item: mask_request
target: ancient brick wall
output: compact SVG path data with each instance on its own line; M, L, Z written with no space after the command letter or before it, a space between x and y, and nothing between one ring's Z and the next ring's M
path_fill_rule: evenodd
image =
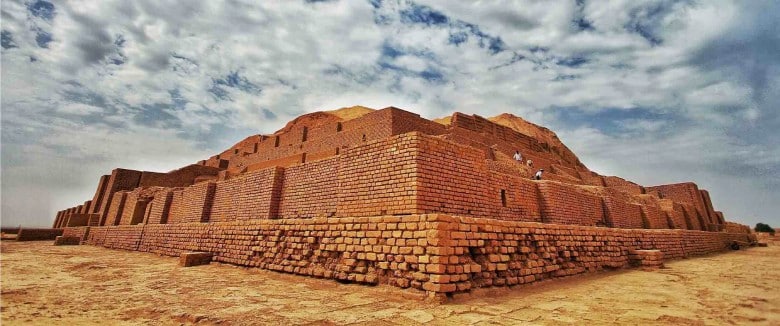
M58 212L57 216L58 216L53 224L53 228L61 228L66 218L67 213L68 215L68 209Z
M692 205L687 203L681 203L680 206L683 210L685 218L690 230L706 230L706 226L703 224L703 220L696 208Z
M489 147L489 145L485 144L484 141L487 138L483 135L477 134L467 129L461 128L454 128L449 129L446 134L441 136L441 139L449 141L457 144L471 147L475 149L481 148L481 151L484 151L484 147ZM512 151L513 156L514 151Z
M21 228L22 227L16 226L18 227L0 227L0 232L7 234L18 234L18 233Z
M95 235L103 238L93 241L103 243L101 245L107 248L137 251L139 247L144 231L144 225L121 225L117 226L108 226L103 228L107 231L104 233L97 234ZM92 244L89 239L87 243ZM90 236L93 234L90 231Z
M726 232L731 233L735 233L750 234L751 230L749 226L748 226L733 222L726 222L725 224L725 228Z
M214 197L214 204L211 211L209 221L227 221L239 219L265 219L278 217L279 194L284 168L272 167L266 169L252 172L224 181L217 182Z
M485 158L483 153L472 148L429 137L422 137L418 143L417 166L417 190L420 195L418 199L418 207L422 213L440 212L445 213L484 216L489 215L489 206L495 206L496 201L500 203L501 197L499 192L489 191L484 182L474 182L478 180L487 181Z
M449 141L426 135L420 135L416 165L417 189L417 213L431 213L436 212L498 218L501 219L523 221L539 221L541 217L537 187L535 182L530 180L519 172L528 169L517 164L504 163L484 159L484 153L472 147L456 144Z
M59 227L72 227L85 226L89 225L89 221L97 214L72 213L68 215L66 220Z
M138 210L145 209L145 205L139 202L139 194L142 188L137 188L127 193L125 200L124 207L120 218L119 225L125 225L138 224L138 222L134 223L134 218L139 214L143 214L143 212L138 212Z
M487 190L488 200L485 204L490 205L486 215L488 216L504 220L540 222L542 218L537 183L523 177L511 175L506 175L490 174L483 180Z
M272 166L263 162L275 160L283 160L272 165L287 166L305 161L303 160L283 164L293 158L303 158L307 161L326 158L326 153L336 154L336 149L343 149L358 146L364 143L385 138L393 135L393 112L399 109L384 109L369 113L356 119L340 122L334 121L315 126L308 125L303 123L292 126L289 130L277 133L262 141L257 143L257 152L253 148L252 153L226 151L221 157L230 161L229 167L231 171L239 171L246 166L257 166L250 170ZM306 136L304 141L304 129Z
M520 133L502 125L497 124L477 115L470 116L460 113L455 113L452 117L451 122L451 126L466 129L477 133L490 135L494 138L501 140L519 143L524 143L529 145L532 143L537 142L537 140L529 136Z
M641 195L632 195L631 198L636 202L642 205L642 215L645 228L658 229L672 229L676 228L674 222L671 220L666 212L667 209L673 209L672 205L667 207L661 205L662 200L655 195L651 194L643 194ZM672 201L667 199L666 201L671 205Z
M479 287L512 285L609 268L625 267L627 263L627 252L633 249L660 249L667 260L727 250L728 243L734 239L746 239L747 235L677 230L643 230L609 229L578 226L510 222L460 217L454 219L443 228L451 237L452 247L446 250L451 256L444 260L450 263L446 266L451 291L459 291Z
M395 108L391 109L392 121L392 134L396 135L414 131L418 131L428 135L440 135L446 133L446 127L438 123L422 118L417 114Z
M493 160L487 159L489 160L485 160L485 164L490 174L495 173L499 173L507 175L515 176L523 178L530 179L533 174L536 170L531 170L527 165L519 163L514 161Z
M108 180L105 192L103 196L103 201L100 206L102 211L100 212L101 218L100 225L112 225L107 222L110 203L112 203L115 193L119 191L131 190L137 187L141 176L141 172L137 171L117 168L113 170L111 175Z
M577 184L584 184L584 182L580 179L579 175L575 169L570 167L565 166L558 164L551 164L549 170L549 171L546 170L545 172L551 172L556 175L563 179L569 180L570 183ZM544 173L548 175L551 173Z
M545 143L540 142L531 136L523 134L505 126L497 124L477 115L470 116L460 113L454 113L450 122L452 127L448 132L452 134L459 134L455 138L466 139L476 139L468 143L472 146L488 146L495 145L506 154L512 155L514 151L519 149L526 160L530 159L534 161L534 167L549 169L554 163L574 167L579 165L579 161L573 153L567 148L561 148ZM575 179L579 177L572 175Z
M67 210L63 210L59 215L60 215L58 219L54 224L53 227L56 228L62 228L63 226L66 222L69 214Z
M726 222L723 213L719 211L716 211L714 212L716 217L719 222L719 224L725 224Z
M606 226L617 228L634 228L639 229L644 227L642 212L642 206L627 202L618 197L612 196L607 196L603 198Z
M637 195L645 193L643 187L637 184L630 182L618 177L612 176L604 176L604 182L607 187L615 188L628 193Z
M90 212L91 208L91 200L87 200L89 201L86 201L81 205L78 207L80 208L78 213L84 214L88 214Z
M432 214L430 215L264 220L249 220L228 222L118 226L91 228L86 243L113 248L142 251L174 256L186 251L202 251L212 253L215 261L297 274L375 284L382 284L419 289L433 294L463 292L473 288L520 284L611 268L628 267L628 252L637 249L660 249L667 260L722 251L734 240L749 241L751 235L680 230L657 230L621 229L506 221Z
M431 213L436 212L498 218L507 220L530 221L540 221L540 211L536 183L526 177L525 168L516 163L500 162L485 159L485 154L472 147L457 144L434 137L423 135L418 146L419 150L417 165L418 208L420 213Z
M103 204L104 198L106 195L107 186L111 175L104 175L100 177L98 185L95 193L92 200L93 204L91 208L90 213L102 213L101 206Z
M318 161L320 160L332 158L340 153L341 149L337 148L329 148L324 150L316 152L307 152L303 161L308 162Z
M70 213L66 211L67 212L64 212L60 221L60 223L54 228L61 228L66 226L69 218L73 213Z
M39 228L20 228L17 234L16 241L29 241L50 240L54 240L57 236L61 236L64 230L60 228L55 229Z
M169 212L168 223L181 223L183 216L184 197L183 196L183 188L179 188L172 191L171 206Z
M601 198L596 196L579 191L573 186L550 181L542 181L539 185L541 209L543 222L548 223L588 225L594 226L599 225L606 225L604 215Z
M679 228L722 231L723 216L713 210L709 194L691 182L646 188L617 177L603 177L587 170L565 146L549 144L478 116L454 114L449 127L422 118L415 114L391 107L369 113L349 121L324 113L300 117L272 136L253 135L208 160L166 173L145 172L117 169L109 176L103 176L91 201L58 213L53 226L66 226L72 215L93 211L101 211L101 220L90 218L88 225L230 221L238 219L337 217L446 213L505 220L640 228ZM141 195L134 189L151 185L180 185L188 187L163 195ZM511 154L518 150L536 163L533 169L511 161ZM543 182L532 181L527 177L540 167L547 168ZM599 185L607 188L581 187L577 184ZM619 197L616 190L633 196ZM666 198L649 200L643 196ZM413 133L391 136L409 131Z
M279 202L284 168L273 167L256 173L247 174L241 189L241 199L236 212L236 219L270 219L279 217Z
M86 240L84 241L86 244L95 245L101 246L105 244L106 234L107 236L108 230L112 227L107 226L103 227L92 227L89 232L86 236ZM136 227L142 227L140 226L133 226Z
M285 157L257 162L245 166L241 171L246 172L250 172L269 168L277 166L280 167L287 167L300 164L305 162L306 158L306 153L301 153ZM239 172L236 170L228 170L232 174L236 174Z
M519 150L523 156L524 161L530 159L534 160L534 168L543 167L548 169L553 162L548 160L548 156L544 154L544 149L540 146L536 140L517 133L518 137L506 137L508 133L500 131L507 128L493 123L486 120L486 125L496 125L498 129L478 127L475 129L471 127L471 123L464 123L475 119L471 117L463 115L464 118L457 116L453 116L453 122L447 132L442 138L456 143L462 145L468 146L480 151L490 148L495 150L510 158L513 156L515 151ZM506 138L498 138L494 132L504 136Z
M669 199L659 199L658 202L659 207L666 216L668 222L672 222L671 223L674 229L690 229L687 222L682 208L680 205Z
M55 218L52 227L54 228L58 228L58 227L61 222L62 217L63 213L62 211L58 211L55 215Z
M150 224L167 224L169 216L173 197L173 189L168 189L156 193L152 200L149 204L150 206L148 215L145 219L145 223Z
M61 228L65 221L67 213L65 211L61 211L63 212L60 212L59 216L55 222L53 226L55 228Z
M105 221L102 225L119 225L125 207L125 203L127 196L127 191L121 191L113 194L110 204L106 206L107 209Z
M708 190L701 189L699 191L703 202L705 207L705 214L709 223L716 224L724 224L719 221L716 215Z
M594 172L588 171L582 171L577 175L583 180L584 184L598 186L606 186L605 182L603 177Z
M213 156L208 159L204 161L203 166L215 168L222 170L228 168L229 166L229 161L224 159L221 159L219 155L215 155L217 156Z
M339 193L337 212L337 216L374 216L390 214L408 214L415 213L417 207L414 199L416 194L415 179L415 164L417 148L420 138L420 133L409 133L368 143L364 145L346 150L340 154L340 166L338 171Z
M83 226L79 227L67 227L63 229L62 237L75 237L81 239L81 241L85 241L91 227L87 226Z
M211 182L204 182L184 188L182 191L181 200L177 209L177 216L173 220L177 223L200 222L207 222L210 215L214 197L215 189L215 183Z
M671 199L679 203L692 205L697 212L704 218L707 210L696 183L686 182L688 183L682 183L647 187L647 189L651 189L659 194L661 198ZM697 222L698 226L702 223ZM701 229L700 227L696 229Z
M546 169L543 173L542 178L544 180L549 180L556 181L562 183L578 185L576 184L582 184L581 180L576 179L573 177L566 174L557 174L550 172Z
M646 223L645 228L656 229L671 229L668 218L664 213L659 206L649 204L641 205L643 219Z
M220 157L234 155L241 155L239 156L247 155L255 153L259 150L259 144L268 139L269 137L262 135L253 135L244 139L233 146L231 148L220 153Z
M70 218L73 214L77 214L76 210L77 209L73 208L68 211L70 212L66 214L64 219L63 222L60 227L68 226L67 225L67 224Z
M244 182L245 184L245 178L238 177L231 179L217 182L215 192L211 215L209 221L212 222L217 222L233 220L237 218L237 213L240 203L241 187ZM251 172L255 174L259 172Z
M278 168L277 183L269 182L269 169L247 173L217 183L214 193L214 201L207 215L181 208L190 201L174 195L171 201L170 223L200 220L221 221L250 218L334 216L364 216L390 214L408 214L424 212L444 212L522 221L540 221L539 195L535 182L521 176L486 173L488 161L483 158L483 154L473 148L459 145L418 133L413 133L367 143L363 146L347 149L336 158L285 168ZM421 188L428 195L415 197ZM281 207L278 212L272 203L272 198ZM193 187L187 187L185 193L191 193ZM134 213L125 211L126 219ZM471 180L483 180L477 184ZM128 203L133 202L131 193Z
M331 158L284 169L279 210L279 217L284 218L296 218L329 217L335 216L338 204L339 192L339 158Z
M214 261L292 273L373 284L382 283L400 287L412 287L422 289L433 286L425 274L436 271L435 264L439 262L429 251L439 251L427 249L428 239L435 239L434 234L426 230L427 223L424 217L416 216L395 217L388 216L368 218L266 220L251 220L203 224L199 223L105 227L99 232L90 232L87 243L113 248L144 251L174 256L186 251L204 251L212 253Z
M301 143L306 142L310 142L313 144L320 142L324 139L328 139L336 135L340 131L338 125L341 122L334 121L330 121L320 125L308 125L306 130L306 141L302 140ZM301 129L300 132L301 139L303 139L303 134L304 130Z
M138 186L143 187L159 186L160 187L185 187L194 184L196 178L204 176L216 176L220 172L218 168L193 164L182 168L165 173L161 173L145 171L141 174Z
M341 131L331 137L335 139L344 138L337 142L341 145L346 145L350 147L358 145L365 141L379 140L393 135L392 128L393 111L398 109L388 108L368 113L358 118L341 122ZM365 140L362 139L365 134Z

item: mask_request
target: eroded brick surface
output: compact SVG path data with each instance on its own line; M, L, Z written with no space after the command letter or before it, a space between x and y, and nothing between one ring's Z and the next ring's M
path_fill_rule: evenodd
M192 251L210 253L214 261L304 275L374 284L379 283L418 289L434 293L464 292L477 287L514 285L611 268L628 267L633 250L658 250L666 260L689 257L727 250L732 241L750 242L751 234L706 231L625 229L508 221L432 214L399 217L395 216L352 218L335 218L256 220L212 223L193 223L99 227L90 231L86 243L111 248L141 251L173 256Z
M367 112L348 119L322 111L299 117L274 134L250 136L226 150L194 164L165 173L119 169L101 177L92 199L56 213L53 227L65 227L65 237L81 239L88 244L176 256L186 252L207 252L215 261L312 276L374 284L379 283L422 290L435 294L462 292L479 287L512 285L609 268L627 267L630 259L656 261L657 255L635 250L656 250L665 260L717 252L734 240L749 242L755 239L748 227L726 221L722 213L715 210L708 193L691 183L646 187L615 176L603 176L588 169L551 131L506 114L495 118L503 125L475 115L454 114L445 125L424 119L413 113L391 107ZM537 169L545 169L542 180L531 180ZM511 157L518 150L525 159L519 163Z

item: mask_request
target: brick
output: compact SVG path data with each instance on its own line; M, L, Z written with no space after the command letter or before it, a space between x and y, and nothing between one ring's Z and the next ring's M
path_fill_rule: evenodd
M599 175L587 169L550 131L515 120L517 130L481 117L455 113L446 126L396 108L385 108L348 120L323 112L300 117L272 135L254 135L199 163L166 173L117 169L101 177L92 199L57 212L52 226L64 229L62 235L91 245L177 256L192 252L207 252L214 261L296 274L373 284L381 283L427 291L434 296L488 286L506 286L630 265L655 266L667 260L718 252L733 241L748 242L755 238L746 226L725 221L722 214L714 209L708 193L691 183L645 187L618 177ZM511 160L516 149L535 162L533 167ZM545 167L543 181L529 179L535 169Z

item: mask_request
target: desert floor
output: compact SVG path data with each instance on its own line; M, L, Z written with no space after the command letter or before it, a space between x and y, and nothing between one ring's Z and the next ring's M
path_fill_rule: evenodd
M370 287L217 264L185 268L179 267L177 258L144 253L113 250L91 246L53 246L51 241L27 242L2 241L0 259L2 270L1 324L83 325L132 324L268 324L277 325L300 324L447 324L589 324L740 325L753 324L780 325L780 246L776 245L669 262L664 269L649 271L633 269L598 273L503 290L483 290L442 305L421 302L417 293L384 286Z

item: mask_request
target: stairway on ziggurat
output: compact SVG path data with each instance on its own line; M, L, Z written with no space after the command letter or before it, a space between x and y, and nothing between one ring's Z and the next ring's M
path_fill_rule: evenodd
M507 113L489 119L460 113L432 121L393 106L378 111L360 106L299 116L274 134L250 136L217 155L173 171L162 173L118 168L100 178L94 197L82 204L56 213L54 228L65 228L64 237L78 237L81 243L176 256L187 251L212 252L214 261L312 276L371 284L384 284L421 290L435 298L483 287L516 285L586 272L628 266L630 253L639 250L661 250L665 259L681 258L724 250L732 241L751 242L754 237L746 226L726 221L722 213L714 209L708 193L693 182L646 187L615 176L602 176L590 170L549 130ZM537 169L544 169L543 180L531 180ZM516 150L523 155L523 163L512 158Z

